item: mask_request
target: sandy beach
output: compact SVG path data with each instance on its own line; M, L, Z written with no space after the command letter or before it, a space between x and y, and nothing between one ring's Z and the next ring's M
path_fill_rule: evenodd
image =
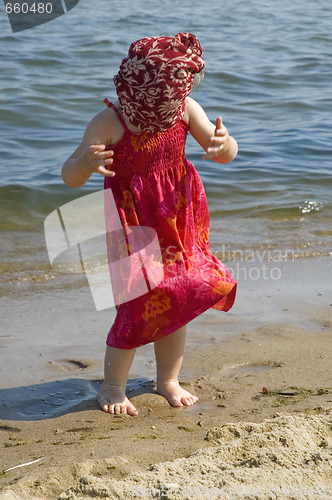
M277 284L260 282L260 292L256 294L257 306L248 303L248 292L256 284L252 281L244 283L238 299L244 313L219 317L214 310L193 322L194 339L186 354L181 377L184 387L198 395L200 401L192 408L172 409L163 398L155 393L153 377L143 370L145 377L129 384L129 394L140 413L138 417L112 416L99 411L95 398L101 378L92 375L101 372L102 360L89 364L83 357L52 358L53 364L47 361L49 371L42 374L43 382L18 387L3 380L0 395L0 443L1 499L161 498L175 499L226 498L270 499L277 498L332 498L332 310L328 274L330 258L309 267L306 275L302 270L309 262L291 263ZM287 288L292 273L298 278L292 282L293 301ZM232 333L223 337L216 335L218 328ZM310 287L304 285L311 282L311 273L319 279ZM62 403L57 395L67 395ZM264 316L264 311L267 300L270 305ZM270 299L265 293L270 288ZM137 364L133 373L139 373Z

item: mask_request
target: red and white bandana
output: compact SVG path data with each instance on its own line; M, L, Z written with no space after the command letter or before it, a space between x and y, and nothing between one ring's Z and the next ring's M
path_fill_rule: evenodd
M156 37L147 37L132 43L129 49L128 56L122 61L118 74L114 77L114 81L123 116L132 124L142 130L152 132L161 132L175 125L184 116L185 99L190 93L194 80L194 74L200 72L204 67L204 61L201 56L202 52L201 46L196 36L190 33L179 33L173 37L160 36Z

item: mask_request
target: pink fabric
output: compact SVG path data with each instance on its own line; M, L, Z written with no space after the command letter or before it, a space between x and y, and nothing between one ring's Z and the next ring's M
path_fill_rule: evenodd
M204 66L204 61L201 56L202 50L199 42L195 35L188 33L179 33L173 37L147 37L132 43L129 49L128 56L122 61L118 74L114 77L114 81L123 116L132 124L145 131L160 132L175 125L183 116L185 99L190 93L194 79L194 74L200 72Z
M185 156L184 150L188 127L184 120L178 121L175 126L162 133L143 132L138 134L130 132L119 114L124 130L124 134L120 141L106 148L114 150L114 161L112 168L117 175L105 178L105 188L111 188L117 207L121 221L124 226L146 226L156 230L161 250L164 270L164 279L156 287L139 297L117 306L117 313L115 321L108 334L107 345L124 349L134 348L165 337L210 308L226 311L232 307L235 299L236 285L225 265L209 251L209 216L207 202L203 185L198 173ZM105 99L108 106L114 106Z

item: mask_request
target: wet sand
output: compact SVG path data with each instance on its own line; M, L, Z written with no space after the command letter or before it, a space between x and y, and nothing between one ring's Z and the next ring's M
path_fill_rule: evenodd
M193 336L187 350L181 375L182 385L199 396L199 402L192 408L174 409L154 391L152 351L145 351L142 371L137 363L133 368L128 394L140 412L138 417L106 415L98 409L95 397L101 378L102 361L95 357L95 345L80 347L75 357L71 346L66 357L65 347L47 346L39 357L40 379L36 378L36 367L25 384L15 385L9 371L6 385L4 365L0 395L0 464L1 498L81 499L86 498L246 498L332 498L332 313L329 274L332 260L312 260L311 267L295 261L284 267L284 278L273 283L261 280L256 294L247 295L259 285L252 280L243 283L238 302L242 309L223 316L212 310L190 324ZM54 324L74 327L75 310L70 318L59 318ZM49 313L57 315L53 294ZM19 374L30 373L26 362ZM60 337L65 344L66 332L59 330Z

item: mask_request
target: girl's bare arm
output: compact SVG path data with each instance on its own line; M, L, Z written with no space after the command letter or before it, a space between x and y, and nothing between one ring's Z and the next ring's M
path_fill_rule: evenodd
M110 130L109 115L106 109L91 120L86 129L82 140L80 144L69 158L64 163L62 169L62 177L64 182L71 187L80 187L85 184L94 172L96 172L107 177L111 177L116 174L109 169L113 162L113 150L105 151L105 146L111 142L108 131Z
M215 125L211 123L202 107L195 101L188 96L186 104L185 118L189 126L189 131L194 138L202 147L206 153L202 158L207 159L213 159L215 162L223 164L231 162L236 157L238 150L238 146L236 141L228 132L222 121L221 117L217 117Z

